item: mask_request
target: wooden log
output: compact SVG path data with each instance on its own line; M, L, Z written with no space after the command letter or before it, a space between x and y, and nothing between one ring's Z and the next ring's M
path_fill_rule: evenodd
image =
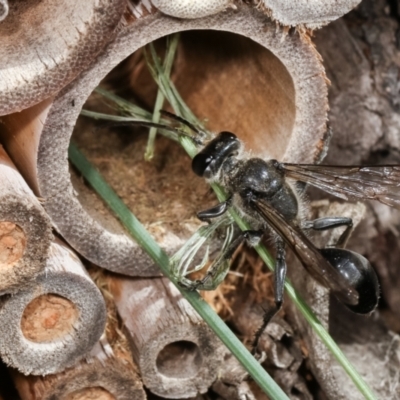
M13 292L26 285L35 278L38 273L44 269L48 255L52 236L50 220L39 202L11 161L2 146L0 144L0 293Z
M285 321L281 315L278 315L269 323L259 341L258 350L261 354L264 352L266 358L263 364L270 372L272 376L286 394L297 393L299 398L304 398L308 399L312 398L301 370L302 365L305 357L301 350L303 344L294 334L294 329ZM256 297L261 297L255 293L254 288L244 287L238 287L239 292L231 306L234 311L235 315L232 322L237 331L251 344L255 333L260 326L266 308L274 307L272 299L274 293L263 293L263 303L257 302ZM269 302L265 301L266 296L269 296ZM290 301L288 300L285 305L285 309ZM293 267L289 263L289 268ZM254 279L258 279L255 274Z
M386 399L396 399L400 397L399 378L397 374L400 367L400 362L398 355L400 348L400 335L390 330L377 312L371 319L361 315L355 315L333 299L330 308L330 330L332 337L358 372L373 390L377 398ZM337 386L345 396L354 391L354 384L342 368L333 365L332 372ZM359 394L356 398L362 399L363 395Z
M140 47L156 39L177 31L196 30L226 31L248 38L236 49L235 62L226 57L222 57L219 64L213 68L212 62L205 71L211 82L213 74L226 80L237 60L241 60L241 68L235 72L237 78L242 73L246 86L235 94L215 92L211 95L212 104L219 104L212 112L212 124L220 130L226 129L227 121L233 120L241 130L238 134L255 154L265 157L276 157L282 160L312 162L317 158L323 148L324 135L326 131L327 93L324 71L318 55L308 36L280 28L265 15L248 5L241 4L236 11L230 10L200 19L181 20L156 13L151 9L129 23L120 31L116 39L89 69L57 96L43 120L43 128L36 131L38 150L34 157L25 156L24 160L37 159L36 165L27 163L25 167L21 167L26 173L35 172L35 186L42 197L46 198L45 208L57 228L72 247L94 263L110 270L134 276L153 276L158 273L152 262L125 233L113 216L77 182L77 186L72 187L67 162L67 150L72 132L81 108L101 79L115 66ZM165 239L163 246L169 253L174 252L188 236L172 232L167 223L156 228ZM183 211L193 204L189 197L176 200ZM211 113L208 103L211 98L203 97L203 106L197 105L196 111L203 110ZM160 222L152 207L148 207L152 218L147 224L154 226ZM11 152L14 139L10 134L4 133L3 139ZM128 203L146 205L130 193ZM185 221L190 234L198 225L192 221ZM251 60L251 74L246 74L246 60ZM223 48L215 47L212 54L223 53ZM155 204L163 203L164 198L161 193ZM192 87L192 94L194 98L198 87ZM249 124L249 129L243 121L259 121ZM128 182L119 186L125 188L131 186ZM227 107L220 108L223 100ZM253 93L257 93L253 103L252 97ZM130 182L136 178L129 176Z
M16 371L12 374L15 384L22 400L91 400L146 400L146 395L141 380L134 367L125 360L117 358L104 337L94 347L85 361L81 361L75 366L60 373L44 376L26 376Z
M1 72L0 87L0 115L18 111L33 105L53 95L72 80L92 62L105 45L113 39L126 4L125 0L103 0L99 1L89 0L79 4L65 0L61 1L55 0L12 2L7 6L7 1L1 0L0 5L0 39L2 44L0 50L0 68Z
M9 365L26 374L42 375L59 372L73 365L88 353L100 337L104 329L106 314L104 301L100 292L87 273L77 256L59 240L52 243L48 260L44 271L40 273L32 285L12 296L5 296L1 298L0 312L0 353L3 360Z
M245 400L257 400L252 390L248 384L249 379L249 375L232 353L229 353L224 357L224 361L220 369L218 379L212 384L212 391L218 394L224 399L235 400L247 399Z
M400 61L398 34L400 27L398 1L375 0L364 0L358 7L344 18L331 24L317 32L315 39L324 61L328 77L332 83L329 95L331 108L330 119L333 131L333 137L327 157L327 164L399 164L400 145L398 133L400 129L398 79L398 66ZM378 398L399 398L397 381L392 372L398 369L398 359L392 355L398 350L398 336L391 331L399 332L398 322L400 297L398 287L400 283L398 269L400 250L398 237L399 231L400 211L370 202L367 206L366 216L350 239L349 246L367 257L377 272L381 287L381 308L371 318L359 317L347 312L339 305L331 304L329 325L332 334L352 363L374 390ZM335 378L331 381L331 391L323 384L326 392L333 398L338 398L341 394L336 392L339 387L345 396L352 390L350 381L342 377L339 371L328 358L326 371ZM388 328L383 327L381 318L385 319ZM320 354L319 349L314 347L314 352ZM385 315L392 316L386 321Z
M224 359L225 348L204 322L169 280L165 278L145 279L124 278L112 275L109 282L109 288L114 298L118 312L127 330L134 360L139 367L144 384L149 390L161 397L176 399L192 397L205 392L217 378Z
M329 93L331 105L330 119L334 133L327 161L333 164L400 164L400 146L399 133L400 129L398 75L400 60L398 33L400 29L399 8L396 3L384 0L374 1L367 0L342 20L336 22L316 33L316 42L324 58L328 76L333 82ZM400 211L380 204L371 203L368 218L358 244L360 250L376 268L382 287L382 297L393 313L400 317L400 293L398 289L400 282L398 271L398 260L400 256L399 235Z
M262 4L270 15L281 24L288 26L293 26L302 25L311 29L319 28L324 25L339 18L357 6L362 0L275 0L262 0Z

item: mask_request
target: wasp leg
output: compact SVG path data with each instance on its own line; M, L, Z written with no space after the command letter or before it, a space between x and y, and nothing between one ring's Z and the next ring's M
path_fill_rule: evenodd
M287 268L286 259L286 252L285 245L282 239L278 238L276 242L277 251L277 255L275 268L274 273L275 301L275 305L276 306L265 312L262 324L256 332L254 340L252 346L252 352L253 356L256 353L260 337L263 333L271 319L278 313L282 306L283 300L284 286Z
M353 227L353 222L351 218L343 217L323 217L310 221L305 221L301 226L302 229L312 229L318 231L333 229L337 227L344 226L348 226L343 233L342 233L334 247L344 247L348 239Z
M249 230L247 231L243 231L229 246L226 251L221 254L212 264L203 278L189 283L185 282L181 282L181 284L190 290L214 290L222 282L229 270L229 262L235 251L244 240L251 246L257 245L260 241L264 232L264 231Z
M208 209L201 211L197 213L197 217L202 221L210 223L210 219L218 217L222 215L228 210L232 203L232 195L230 195L226 200Z

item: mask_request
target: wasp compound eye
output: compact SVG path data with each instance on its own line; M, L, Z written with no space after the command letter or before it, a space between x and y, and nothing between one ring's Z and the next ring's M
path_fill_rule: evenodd
M220 140L225 141L237 141L238 139L236 135L232 133L227 131L222 131L224 132L220 132L218 136L219 136Z
M203 154L205 153L200 152L193 158L192 163L192 169L195 174L201 177L203 177L204 176L207 169L210 165L214 159L213 157L208 154Z
M344 304L353 312L361 314L367 314L374 310L377 305L379 298L379 283L375 272L368 260L360 254L348 250L331 248L330 248L320 250L322 254L335 269L337 269L346 280L350 286L356 290L359 296L358 304L354 305Z
M195 156L192 162L192 168L195 173L200 176L209 179L216 175L226 160L230 157L236 155L241 145L239 139L232 132L222 132L207 144L203 150Z

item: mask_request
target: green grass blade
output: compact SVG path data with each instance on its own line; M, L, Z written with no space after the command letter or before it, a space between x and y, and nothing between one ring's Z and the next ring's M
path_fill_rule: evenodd
M125 123L142 121L147 122L151 122L151 114L146 118L116 116L82 109L80 113L81 116L89 117L96 120L100 120L113 121L117 123L120 122L127 122ZM159 128L160 133L164 136L170 139L170 140L179 141L179 135L170 131ZM167 123L168 121L162 121L161 122Z
M103 113L96 112L88 110L82 109L80 113L80 115L84 116L89 117L96 120L103 120L119 122L127 122L134 121L147 120L146 118L134 117L128 117L116 115L112 115Z
M127 114L136 117L145 119L151 121L152 113L146 110L123 98L122 98L115 94L107 90L100 87L95 88L95 92L101 95L107 99L111 101L117 105L117 107L122 114Z
M169 36L168 39L168 51L164 61L164 65L163 68L166 79L169 79L175 55L179 40L179 33ZM160 87L159 86L158 90L152 117L152 122L159 123L161 115L160 111L162 108L164 103L165 97ZM149 136L144 158L146 161L150 161L154 155L154 146L157 130L157 128L151 128L149 132ZM156 54L154 48L151 44L152 54Z
M288 400L288 397L237 338L220 318L200 296L197 292L190 292L182 289L171 276L168 257L142 225L113 190L105 181L101 175L91 164L72 142L69 148L69 159L103 200L117 216L128 231L137 242L159 266L162 271L176 286L180 290L182 294L227 347L241 363L260 387L271 399L282 400Z

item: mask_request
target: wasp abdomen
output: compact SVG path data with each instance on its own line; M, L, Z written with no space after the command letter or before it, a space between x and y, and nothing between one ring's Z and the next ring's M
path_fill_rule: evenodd
M332 248L321 249L322 254L335 269L337 269L346 280L352 288L356 290L359 296L358 304L354 305L344 304L353 312L361 314L367 314L373 311L377 306L379 298L379 284L378 279L374 270L369 262L366 258L359 254L349 250Z

